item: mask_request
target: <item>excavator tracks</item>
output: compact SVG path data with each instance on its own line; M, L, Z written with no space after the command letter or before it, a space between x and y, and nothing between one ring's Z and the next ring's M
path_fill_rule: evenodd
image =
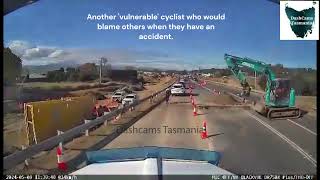
M268 108L267 113L267 118L272 120L277 119L290 119L299 118L301 116L301 112L300 109L296 108L290 108L284 107L286 108Z

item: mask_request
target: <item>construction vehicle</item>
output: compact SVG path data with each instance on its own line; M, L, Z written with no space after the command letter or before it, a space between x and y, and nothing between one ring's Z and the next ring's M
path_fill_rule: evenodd
M246 79L246 75L239 69L245 67L256 72L264 75L267 77L267 81L265 93L264 98L260 98L260 102L253 102L253 109L263 115L270 119L296 118L300 117L301 113L299 109L295 107L295 90L290 87L290 79L276 78L272 70L270 65L262 62L247 58L243 58L225 54L224 58L226 62L228 67L232 72L235 77L239 80L243 90L241 94L242 96L246 97L250 96L251 88Z

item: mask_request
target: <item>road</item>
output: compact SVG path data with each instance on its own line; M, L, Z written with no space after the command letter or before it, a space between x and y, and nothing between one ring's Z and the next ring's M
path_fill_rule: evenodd
M222 85L206 81L206 87L208 87L210 89L216 89L221 91L230 92L234 94L236 94L236 95L241 93L241 89L232 88L227 86ZM245 98L251 101L259 101L262 96L262 95L251 91L250 96Z
M301 122L302 118L294 121L284 120L271 121L250 110L231 108L220 109L212 108L199 110L199 116L193 116L193 110L188 96L182 97L172 97L169 105L163 103L143 117L126 131L103 148L137 147L142 146L156 146L201 149L218 151L222 153L221 167L236 174L305 174L307 173L316 174L316 120L310 119L306 122ZM198 86L193 90L197 94L196 101L200 103L205 102L208 97L213 95L207 90ZM200 129L204 120L207 122L207 130L210 138L204 140L200 138ZM207 84L207 88L215 88L221 91L226 87ZM173 133L173 129L178 131Z
M316 117L310 116L307 114L306 114L301 117L301 118L294 120L291 121L295 121L293 122L298 123L307 128L313 131L316 131ZM241 93L241 89L238 89L222 85L211 82L206 81L207 83L205 87L211 89L211 90L215 89L221 91L221 92L225 91L226 92L230 92L234 94L239 94ZM251 91L250 97L245 98L247 99L252 102L252 101L256 101L256 102L260 101L260 98L262 98L262 95L258 93L252 92Z

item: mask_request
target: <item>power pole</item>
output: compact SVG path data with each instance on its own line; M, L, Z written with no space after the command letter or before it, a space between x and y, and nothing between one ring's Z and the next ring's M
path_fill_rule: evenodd
M99 72L100 70L99 75L99 84L103 83L102 82L102 57L100 60L100 65Z
M102 66L105 66L108 60L106 59L108 58L102 57L101 56L100 63L100 69L99 67L100 71L99 76L100 76L99 81L100 85L102 82Z
M254 71L255 79L255 89L257 89L256 84L257 86L256 81L256 71Z

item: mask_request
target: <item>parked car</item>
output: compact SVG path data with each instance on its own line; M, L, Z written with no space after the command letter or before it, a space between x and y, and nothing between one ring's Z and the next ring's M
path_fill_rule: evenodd
M130 94L126 95L126 97L122 100L122 104L124 105L128 105L138 101L138 96L135 94Z
M113 101L117 101L117 102L121 103L125 96L126 96L126 92L124 91L117 91L113 94L115 95L112 95L112 99Z
M183 84L179 83L175 84L174 84L171 89L171 94L174 95L184 95L186 92L186 90Z

